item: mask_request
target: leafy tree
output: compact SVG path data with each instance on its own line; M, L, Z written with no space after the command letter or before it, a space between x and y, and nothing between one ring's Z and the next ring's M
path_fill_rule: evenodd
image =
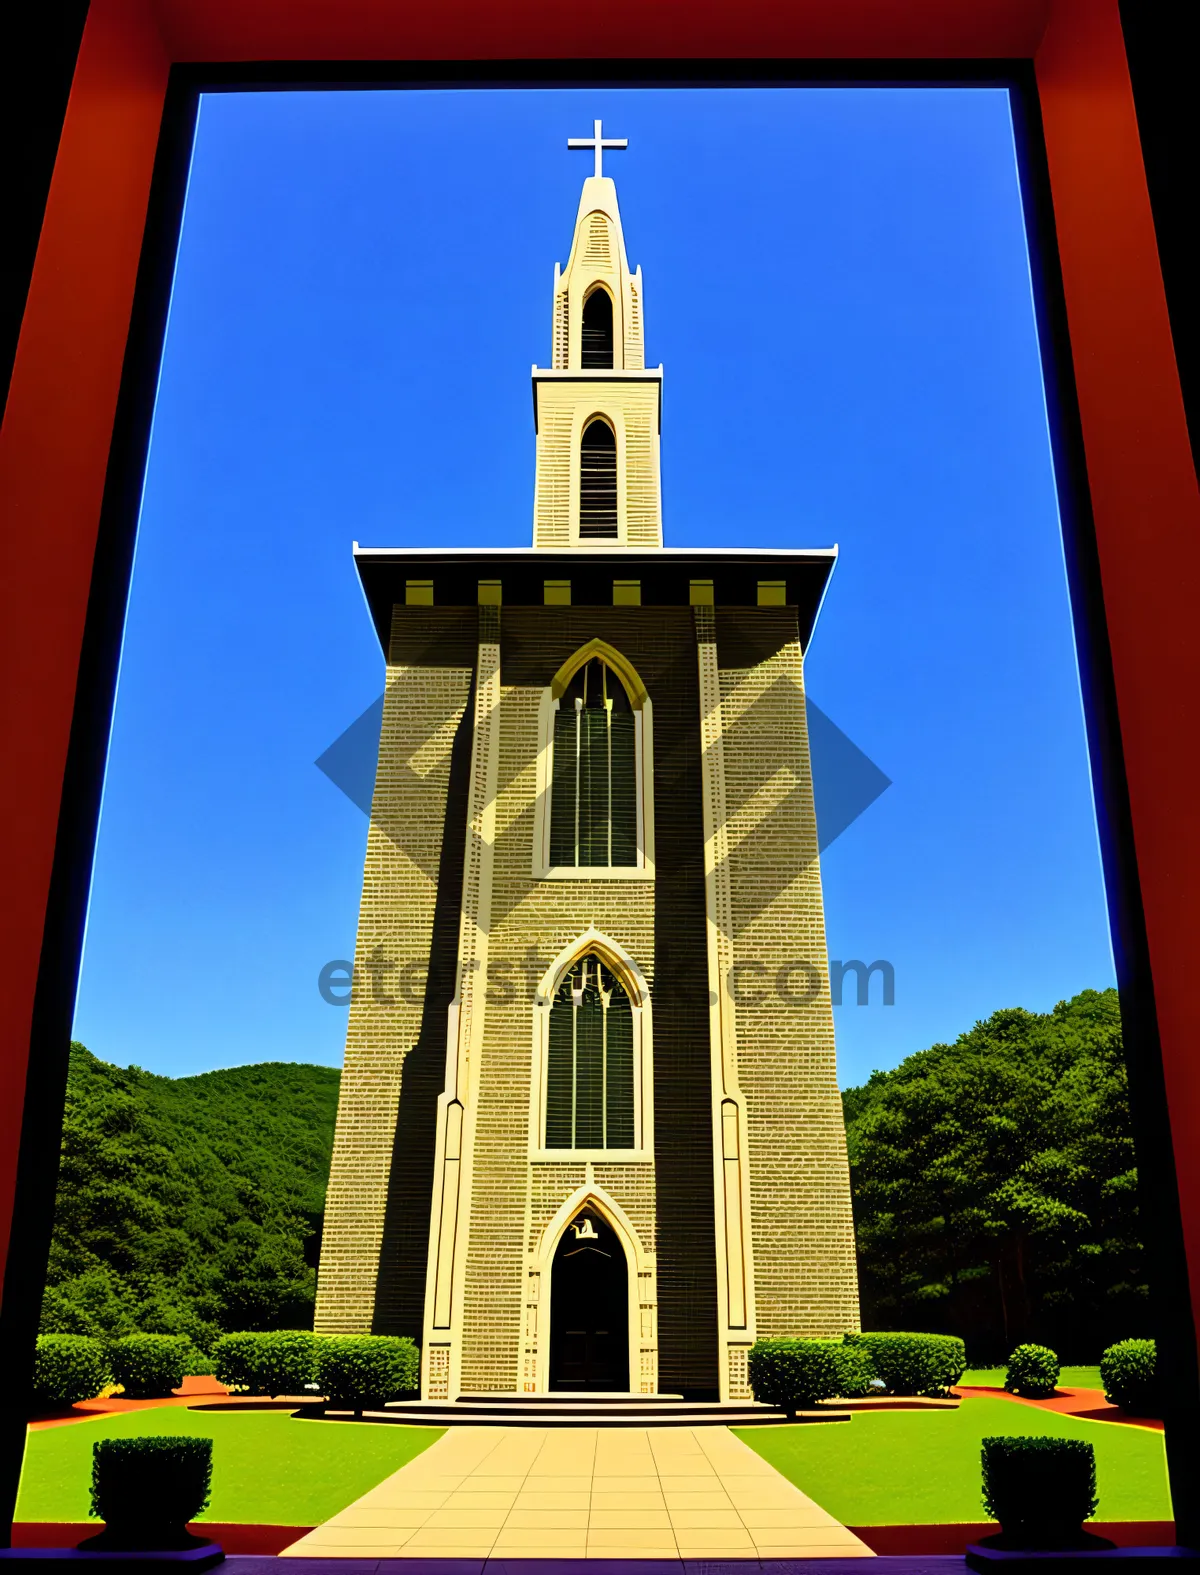
M334 1068L272 1062L177 1080L103 1063L77 1043L71 1053L54 1233L41 1325L43 1332L82 1334L110 1342L133 1332L187 1335L198 1349L208 1351L222 1330L311 1326L317 1260L339 1080Z
M1147 1299L1137 1221L1137 1189L1117 996L1113 990L1085 991L1042 1015L1015 1008L999 1011L949 1045L935 1045L844 1094L865 1327L880 1329L924 1328L962 1334L975 1358L1005 1358L1015 1345L1035 1341L1088 1360L1105 1344L1143 1322Z

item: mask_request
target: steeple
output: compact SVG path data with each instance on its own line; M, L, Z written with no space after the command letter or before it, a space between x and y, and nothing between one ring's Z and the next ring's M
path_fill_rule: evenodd
M595 152L595 173L584 180L568 263L554 272L551 368L533 370L537 448L534 523L534 547L614 545L662 546L659 458L662 368L644 368L642 269L630 270L614 181L602 173L602 150L625 148L625 139L603 139L601 122L596 120L593 138L569 139L568 147Z

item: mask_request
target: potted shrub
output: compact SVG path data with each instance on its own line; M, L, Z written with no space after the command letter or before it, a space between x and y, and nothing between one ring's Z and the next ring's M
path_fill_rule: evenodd
M830 1340L780 1338L758 1340L751 1348L748 1359L749 1380L756 1401L782 1408L792 1420L800 1410L811 1410L819 1401L835 1397L839 1392L842 1378L841 1355L837 1342Z
M1034 1344L1024 1344L1015 1348L1011 1354L1006 1372L1005 1387L1006 1391L1025 1398L1036 1399L1050 1398L1056 1393L1060 1369L1060 1365L1056 1353L1045 1347Z
M1104 1351L1100 1363L1102 1384L1107 1401L1134 1415L1161 1415L1161 1403L1156 1374L1156 1346L1154 1340L1130 1339L1115 1344Z
M94 1398L112 1381L108 1362L100 1342L89 1337L69 1334L48 1334L37 1337L33 1384L35 1404L41 1407L68 1407L79 1401Z
M983 1504L1002 1529L968 1551L968 1563L977 1568L989 1552L1095 1550L1113 1547L1111 1542L1083 1531L1083 1522L1094 1514L1097 1504L1094 1446L1083 1440L1042 1436L993 1436L982 1439Z
M316 1380L330 1407L349 1409L360 1416L364 1410L375 1410L417 1389L419 1369L419 1351L413 1341L405 1337L358 1335L354 1336L324 1336L316 1341Z
M219 1547L187 1531L187 1524L208 1505L212 1468L212 1439L187 1436L104 1438L93 1445L91 1512L105 1521L105 1530L79 1544L81 1549L110 1552L166 1551L212 1546L214 1564L223 1557Z

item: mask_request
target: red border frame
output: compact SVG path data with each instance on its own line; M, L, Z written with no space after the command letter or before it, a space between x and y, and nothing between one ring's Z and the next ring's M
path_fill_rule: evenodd
M1200 841L1185 703L1195 688L1192 585L1200 568L1200 502L1174 353L1116 0L738 0L652 0L630 17L624 59L1029 59L1036 76L1116 697L1176 1169L1192 1308L1200 1307L1200 1057L1194 1049L1193 967L1200 952ZM5 1250L12 1211L34 999L97 533L169 68L179 62L456 60L469 47L473 60L582 60L623 55L614 38L597 36L595 11L541 0L461 0L453 7L402 7L388 0L92 0L68 106L0 435L0 489L10 565L0 595L5 680L0 725L12 762L0 783L0 808L9 854L1 933L8 974L0 1028L0 1243Z

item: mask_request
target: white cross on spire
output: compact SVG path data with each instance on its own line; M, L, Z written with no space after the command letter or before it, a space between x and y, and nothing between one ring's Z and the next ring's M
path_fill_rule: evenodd
M602 139L602 121L598 119L594 121L594 133L592 138L584 139L568 138L568 148L574 150L594 150L595 158L595 168L594 173L597 178L602 177L602 149L622 150L627 148L627 139Z

